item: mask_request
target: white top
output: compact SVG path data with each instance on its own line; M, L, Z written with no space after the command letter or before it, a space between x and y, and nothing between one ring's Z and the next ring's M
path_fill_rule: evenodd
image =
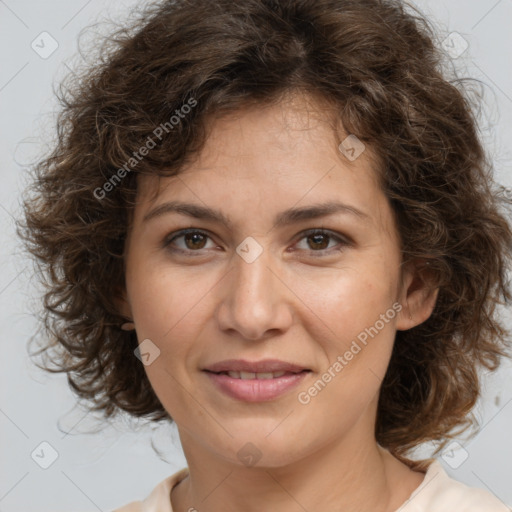
M512 512L512 509L508 507L490 492L479 488L470 487L449 477L440 463L436 459L430 465L420 486L411 494L409 498L396 512ZM188 475L188 468L184 468L171 476L160 482L144 500L130 503L112 512L173 512L170 500L171 489Z

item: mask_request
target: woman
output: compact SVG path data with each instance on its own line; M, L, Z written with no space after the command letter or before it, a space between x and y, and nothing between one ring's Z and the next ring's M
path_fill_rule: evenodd
M426 441L446 442L470 426L469 414L479 395L477 369L495 370L509 349L510 337L494 309L512 297L506 281L512 245L512 229L501 208L511 202L497 195L468 99L441 72L442 59L428 23L396 1L366 0L184 0L153 5L133 27L111 37L101 62L65 97L56 151L38 166L32 194L26 201L26 227L22 233L51 285L45 298L49 345L58 371L66 371L75 391L108 417L121 410L154 421L176 421L188 467L160 482L146 499L117 509L124 512L139 511L331 510L392 512L507 511L506 505L488 491L470 488L448 477L436 459L414 460L409 451Z

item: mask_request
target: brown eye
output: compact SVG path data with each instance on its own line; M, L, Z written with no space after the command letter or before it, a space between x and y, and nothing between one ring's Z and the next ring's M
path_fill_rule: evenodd
M328 235L324 233L321 233L317 234L312 234L307 237L308 241L311 241L310 248L315 250L319 249L320 250L325 249L329 244L329 239L330 239L329 235Z
M204 246L208 237L203 234L199 232L186 233L188 234L183 235L185 242L186 247L189 249L200 249L204 248Z
M314 229L304 233L297 246L300 250L309 252L311 255L318 256L326 256L331 255L335 252L339 252L345 248L352 245L352 242L348 239L334 232L326 231L318 229Z
M194 252L198 252L205 248L208 249L207 244L211 239L207 233L196 229L191 229L189 230L181 231L171 234L164 240L163 244L164 248L174 252L189 253Z

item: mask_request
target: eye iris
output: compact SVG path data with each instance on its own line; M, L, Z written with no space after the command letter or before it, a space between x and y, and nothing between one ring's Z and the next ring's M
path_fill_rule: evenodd
M184 235L184 237L186 242L187 248L192 249L202 249L204 246L207 237L200 233L188 233ZM200 248L196 245L190 245L189 242L192 241L192 244L199 242ZM200 243L203 242L202 244Z
M312 248L319 249L323 249L327 247L328 245L329 236L325 234L319 233L321 234L313 234L308 236L309 241L310 240L314 240L314 244L320 244L321 246L322 247L317 246ZM324 243L321 243L323 238Z

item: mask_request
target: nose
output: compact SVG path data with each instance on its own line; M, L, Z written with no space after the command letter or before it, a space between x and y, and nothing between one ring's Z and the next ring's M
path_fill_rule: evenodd
M292 299L294 295L283 278L281 267L266 248L254 261L247 260L237 254L233 258L233 266L223 281L222 294L216 313L218 325L221 330L235 332L243 339L254 341L266 339L283 333L292 325L293 319Z

